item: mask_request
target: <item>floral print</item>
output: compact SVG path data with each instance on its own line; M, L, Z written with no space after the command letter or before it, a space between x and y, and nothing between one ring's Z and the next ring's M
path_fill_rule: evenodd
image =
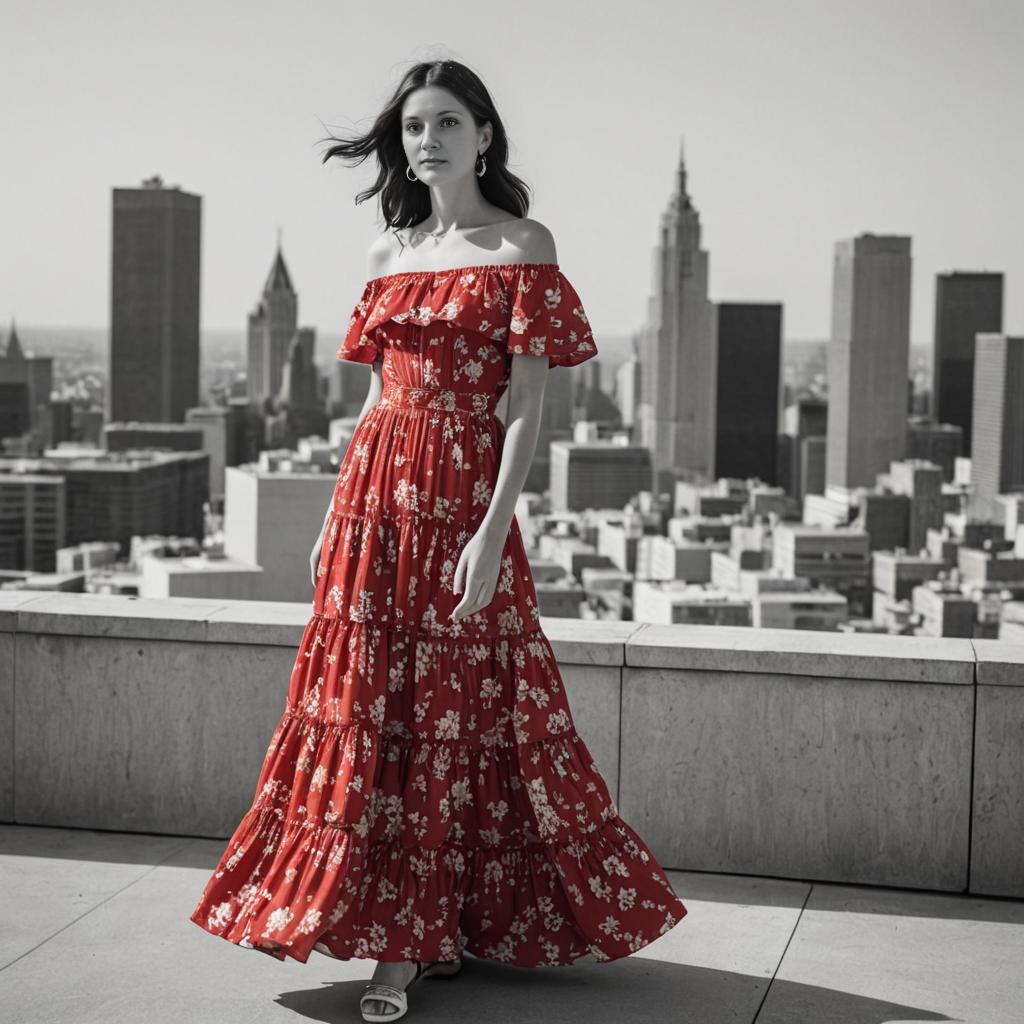
M359 423L335 481L310 617L294 660L285 706L263 762L253 803L236 829L190 918L203 929L244 947L305 962L313 950L338 958L432 961L455 958L461 951L521 966L566 965L582 957L601 962L627 956L673 927L687 912L643 841L622 818L573 720L552 647L540 627L533 579L515 519L504 542L498 585L489 606L452 623L454 567L491 501L505 433L493 410L508 384L513 353L548 354L551 365L574 365L597 354L582 302L556 264L523 263L392 274L368 282L350 320L338 358L366 362L382 359L383 395Z

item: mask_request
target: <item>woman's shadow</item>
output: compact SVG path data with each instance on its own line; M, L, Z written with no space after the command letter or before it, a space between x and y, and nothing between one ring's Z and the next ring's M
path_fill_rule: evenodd
M450 1024L462 1021L501 1024L729 1024L804 1024L901 1024L905 1022L958 1020L939 1013L815 986L632 956L608 963L545 968L522 968L465 954L463 968L456 977L422 979L409 991L409 1010L404 1019L415 1019L418 1024ZM331 982L316 990L298 990L282 994L277 1001L298 1015L327 1024L362 1021L358 1003L368 980ZM771 1000L764 1000L770 984Z

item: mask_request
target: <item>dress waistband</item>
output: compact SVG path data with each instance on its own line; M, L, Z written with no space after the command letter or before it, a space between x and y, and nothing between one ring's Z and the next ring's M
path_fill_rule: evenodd
M445 388L429 387L418 387L385 382L379 404L386 406L420 408L452 412L464 412L471 415L490 417L494 415L498 400L493 394L477 391L459 391Z

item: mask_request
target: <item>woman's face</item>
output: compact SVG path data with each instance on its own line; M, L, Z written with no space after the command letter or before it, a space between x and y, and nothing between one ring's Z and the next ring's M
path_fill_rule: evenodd
M452 93L438 86L425 86L410 93L403 104L401 126L405 154L414 174L428 185L454 180L475 172L478 155L490 144L491 130L489 123L478 129L469 112ZM424 163L429 158L439 162Z

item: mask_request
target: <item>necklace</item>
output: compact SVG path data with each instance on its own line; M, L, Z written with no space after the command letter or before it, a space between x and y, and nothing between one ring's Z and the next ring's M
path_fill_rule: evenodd
M444 237L452 228L450 227L441 231L434 232L418 231L414 232L410 239L410 243L416 238L433 238L435 241L435 246L439 243L439 239Z
M515 217L500 221L464 228L457 229L452 226L442 231L430 232L423 230L410 231L408 244L406 243L397 229L392 229L393 233L399 242L401 252L407 244L412 245L415 239L419 238L423 239L428 238L434 239L435 247L439 244L439 240L453 230L462 231L470 231L479 228L505 224L522 218Z

